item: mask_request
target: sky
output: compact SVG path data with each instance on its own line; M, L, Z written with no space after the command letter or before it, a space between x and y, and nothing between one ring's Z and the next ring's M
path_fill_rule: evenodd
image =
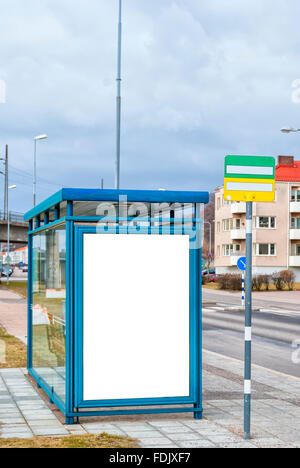
M123 0L122 119L121 164L121 188L138 189L212 190L223 183L224 158L226 154L267 155L291 154L300 160L300 133L285 135L279 131L284 126L300 127L300 80L300 1L291 0ZM4 156L5 144L9 146L10 183L18 186L10 194L10 210L24 212L32 207L33 137L46 132L48 140L37 142L38 174L37 199L41 201L62 187L99 188L103 177L106 188L114 188L116 105L117 39L118 0L0 0L0 157ZM0 175L0 209L3 203L3 176Z

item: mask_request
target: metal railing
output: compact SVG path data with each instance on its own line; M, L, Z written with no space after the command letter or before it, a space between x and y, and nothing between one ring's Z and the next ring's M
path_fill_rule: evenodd
M18 212L10 211L9 214L9 218L10 222L24 223L24 216L23 214ZM7 221L8 219L8 215L2 210L0 210L0 221Z

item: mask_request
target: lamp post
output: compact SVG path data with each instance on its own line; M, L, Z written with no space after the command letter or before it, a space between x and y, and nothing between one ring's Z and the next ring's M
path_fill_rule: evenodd
M9 195L8 197L9 190L17 188L16 187L16 185L11 185L13 186L8 186L6 201L7 199L7 272L6 270L7 278L7 285L9 285L9 281L10 275L9 277L10 263L10 223L9 204Z
M36 165L37 147L37 141L44 140L48 138L49 137L45 134L37 136L34 139L34 167L33 186L33 206L36 206L36 183L37 179L36 175Z
M116 121L116 146L115 179L115 189L119 190L120 186L120 159L121 137L121 80L122 82L121 75L121 67L122 61L121 63L122 45L122 0L119 0L119 12L118 35L118 54L117 77L117 105L116 112L117 110Z

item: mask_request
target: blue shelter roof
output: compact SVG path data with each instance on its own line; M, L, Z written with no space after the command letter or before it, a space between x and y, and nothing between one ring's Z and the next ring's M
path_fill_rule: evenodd
M120 198L126 196L129 203L130 202L159 203L202 203L207 204L209 201L209 192L189 191L171 191L157 190L153 191L149 190L123 190L89 189L63 188L56 193L45 200L29 211L24 216L24 220L27 221L54 207L64 201L105 201L118 202Z

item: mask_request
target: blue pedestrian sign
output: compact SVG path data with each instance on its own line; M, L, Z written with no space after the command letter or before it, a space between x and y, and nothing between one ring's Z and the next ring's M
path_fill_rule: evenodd
M237 262L237 266L241 271L245 271L246 269L246 257L243 257L239 258Z

